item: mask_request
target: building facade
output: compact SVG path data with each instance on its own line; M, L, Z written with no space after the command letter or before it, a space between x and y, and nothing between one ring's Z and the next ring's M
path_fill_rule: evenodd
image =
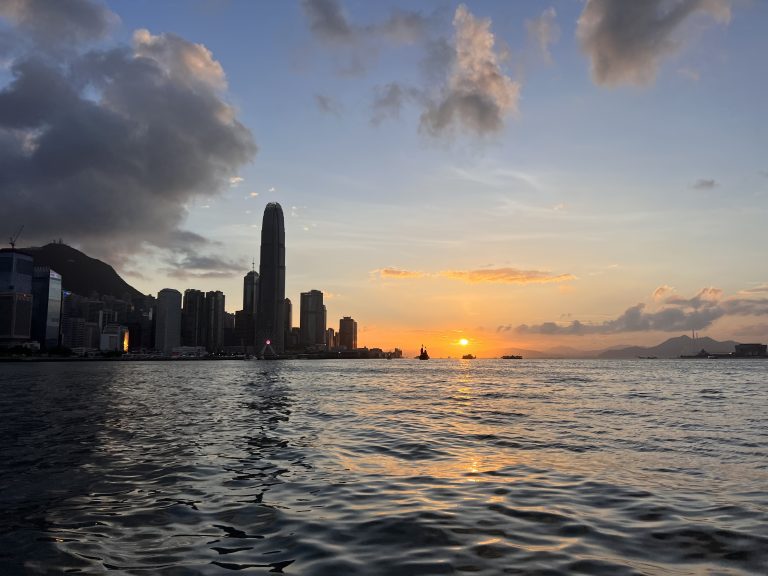
M182 334L181 338L183 346L194 347L205 346L206 336L206 296L204 292L194 289L188 289L184 292L182 312Z
M220 291L210 291L205 294L205 311L206 333L205 345L206 349L209 353L217 353L221 351L225 344L224 339L225 317L225 295Z
M22 343L30 339L31 333L33 298L32 293L33 261L31 256L12 250L1 250L0 255L0 345L10 346Z
M301 293L300 302L300 345L305 348L316 347L325 347L325 312L323 302L323 292L316 290L312 290L308 292Z
M338 345L348 350L353 350L357 348L357 322L350 317L344 317L340 320L338 336Z
M59 336L61 329L62 301L62 279L60 275L48 267L42 266L35 266L33 270L32 287L33 300L32 315L31 337L39 343L42 350L49 350L55 348L59 345Z
M179 347L181 343L181 319L182 297L181 293L177 290L165 288L159 291L156 304L155 333L155 348L165 354L170 355L175 347Z
M261 234L259 283L256 327L257 337L256 347L257 352L268 346L277 354L284 353L284 311L285 289L285 232L283 211L279 203L268 203L264 211Z

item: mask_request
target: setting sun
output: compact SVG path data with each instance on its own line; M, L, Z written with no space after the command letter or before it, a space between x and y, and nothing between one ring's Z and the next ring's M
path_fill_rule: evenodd
M463 338L459 340L459 344L462 346L466 346L469 344L469 340L465 338Z

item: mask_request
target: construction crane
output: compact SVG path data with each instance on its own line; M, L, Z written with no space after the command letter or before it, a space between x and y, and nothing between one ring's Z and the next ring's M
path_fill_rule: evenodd
M10 237L9 242L12 250L16 249L15 248L16 242L21 234L24 228L24 227L23 223L16 232L15 234Z

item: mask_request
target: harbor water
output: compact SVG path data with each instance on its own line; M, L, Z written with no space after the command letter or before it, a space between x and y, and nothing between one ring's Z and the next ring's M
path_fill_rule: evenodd
M768 574L768 361L676 361L382 360L328 361L104 362L0 364L0 574L84 573L167 574L285 573L298 575L545 574Z

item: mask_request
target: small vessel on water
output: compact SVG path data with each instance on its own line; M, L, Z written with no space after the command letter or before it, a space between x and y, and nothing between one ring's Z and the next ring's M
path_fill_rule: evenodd
M416 358L420 360L428 360L429 356L427 352L427 349L422 345L420 350L420 354Z
M477 359L475 358L477 357L471 354L466 354L462 356L462 359L467 360Z
M504 359L523 359L523 357L519 355L505 355L500 358Z

